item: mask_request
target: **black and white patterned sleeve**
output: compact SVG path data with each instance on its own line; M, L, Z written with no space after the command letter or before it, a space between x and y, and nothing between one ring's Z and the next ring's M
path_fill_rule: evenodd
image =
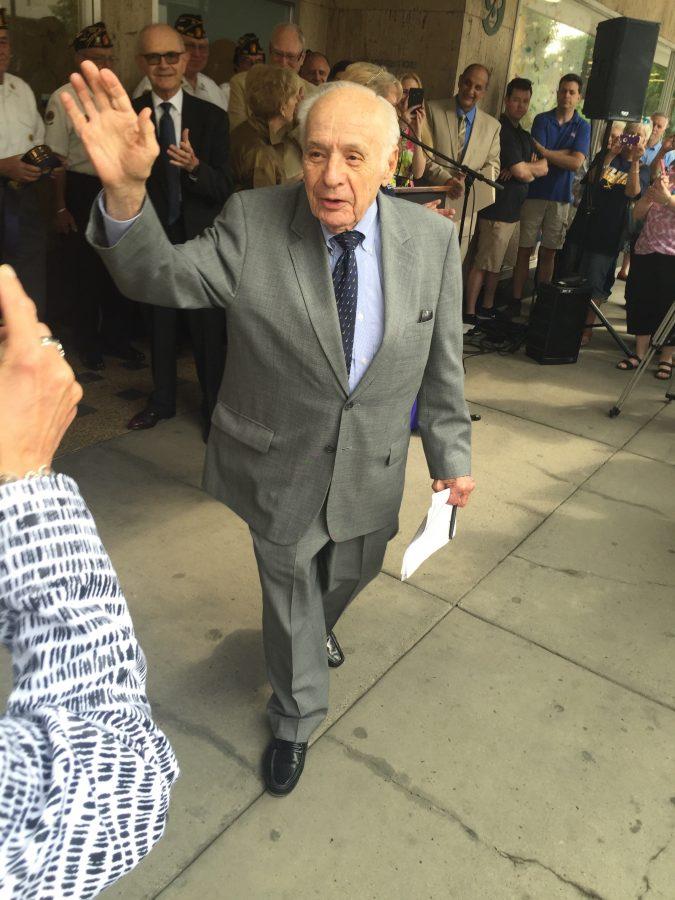
M63 475L23 480L0 487L0 638L12 654L14 683L5 717L0 718L0 897L20 900L93 897L133 867L161 837L165 826L171 786L179 772L169 741L153 723L145 691L145 663L117 577L88 510L74 482Z

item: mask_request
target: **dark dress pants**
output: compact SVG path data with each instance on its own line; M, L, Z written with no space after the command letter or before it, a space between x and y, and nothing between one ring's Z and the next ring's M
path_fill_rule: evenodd
M0 263L10 264L15 270L26 292L36 304L39 318L44 320L46 313L46 229L39 200L38 185L34 183L14 187L5 179L0 179Z
M185 310L202 396L201 410L205 431L208 431L211 416L215 406L224 370L226 349L226 323L224 310L216 309ZM176 348L179 318L182 311L158 306L145 306L145 316L151 330L153 390L147 406L162 416L169 417L175 415L176 401ZM165 230L172 243L176 244L185 242L183 222L179 220Z
M225 359L225 315L223 310L187 310L186 314L202 397L201 410L204 424L207 428L215 405L223 374ZM146 319L151 330L153 389L148 406L161 416L168 417L175 415L176 401L176 347L180 310L156 306L146 308Z
M120 293L99 256L87 242L85 235L91 209L101 189L101 184L97 177L79 173L68 172L66 176L66 206L73 216L78 230L67 237L72 256L74 297L73 304L74 328L77 347L80 352L101 352L104 346L114 347L127 344L129 340L132 311L131 302Z

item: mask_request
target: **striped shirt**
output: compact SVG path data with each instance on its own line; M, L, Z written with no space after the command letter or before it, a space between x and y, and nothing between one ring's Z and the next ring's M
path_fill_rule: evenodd
M27 900L93 897L136 865L163 834L171 786L179 772L169 741L153 723L145 691L146 666L120 585L91 516L73 480L57 475L14 482L0 487L0 639L12 653L14 682L5 716L0 719L0 897Z

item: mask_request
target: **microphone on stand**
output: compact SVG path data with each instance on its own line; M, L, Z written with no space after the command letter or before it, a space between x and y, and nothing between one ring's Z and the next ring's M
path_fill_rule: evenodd
M468 199L471 188L476 180L480 181L500 191L504 189L503 185L489 178L478 171L437 151L402 129L400 129L401 136L420 147L426 152L436 157L457 171L465 176L465 183L463 204L458 237L461 244L468 205Z

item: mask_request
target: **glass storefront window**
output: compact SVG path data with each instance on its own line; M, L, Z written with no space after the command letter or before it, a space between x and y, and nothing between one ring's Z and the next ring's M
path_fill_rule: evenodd
M529 128L535 115L556 106L556 93L560 77L566 73L573 72L581 75L586 83L592 57L593 38L579 29L553 19L526 5L519 18L515 36L510 77L525 77L533 82L534 90L528 114L523 122L524 127Z
M661 109L661 98L667 72L667 66L659 64L655 62L652 67L644 107L644 115L648 116L660 109Z

